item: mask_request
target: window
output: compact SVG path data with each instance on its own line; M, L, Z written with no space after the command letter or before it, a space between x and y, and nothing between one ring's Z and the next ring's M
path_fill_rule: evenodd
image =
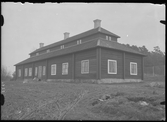
M68 63L63 63L62 66L62 75L67 75L68 73Z
M56 75L56 64L52 64L54 65L51 65L51 75Z
M29 68L29 76L32 76L32 68Z
M109 35L109 41L111 41L111 37Z
M45 75L46 70L46 66L43 66L43 75Z
M50 52L49 48L46 52L48 52L46 53Z
M61 49L64 49L64 45L61 45Z
M82 60L81 63L81 74L84 74L89 73L89 60Z
M77 40L77 44L81 44L82 40Z
M41 78L42 76L42 66L38 66L38 78Z
M106 40L108 40L108 36L106 36Z
M133 62L130 62L130 75L137 75L137 63Z
M18 72L18 77L21 77L21 69L19 69Z
M38 71L38 67L35 67L35 76L37 76Z
M108 74L117 74L117 61L115 60L108 60Z
M77 44L80 44L80 42L81 41L77 40Z
M28 70L29 69L25 68L25 76L27 76Z

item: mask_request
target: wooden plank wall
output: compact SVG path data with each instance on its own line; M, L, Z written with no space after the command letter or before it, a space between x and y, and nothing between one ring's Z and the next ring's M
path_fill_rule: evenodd
M75 78L78 79L96 79L97 64L96 55L96 49L90 49L92 50L88 50L83 52L79 52L75 54ZM81 61L83 60L89 60L89 73L87 74L81 74Z
M125 78L140 79L142 78L142 71L141 73L142 68L141 59L143 57L134 54L126 53L125 56L125 72L126 70L125 74ZM136 62L137 64L137 75L130 75L130 62Z
M49 59L48 60L48 79L71 79L72 77L72 54L68 55L66 55L62 56ZM66 63L67 61L69 63L68 74L66 75L62 75L62 63ZM51 66L52 64L56 64L57 65L56 74L57 75L51 75Z

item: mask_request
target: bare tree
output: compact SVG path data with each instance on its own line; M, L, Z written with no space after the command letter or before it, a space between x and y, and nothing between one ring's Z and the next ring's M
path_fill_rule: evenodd
M6 81L11 79L11 76L9 71L6 70L8 69L4 66L1 66L1 81Z

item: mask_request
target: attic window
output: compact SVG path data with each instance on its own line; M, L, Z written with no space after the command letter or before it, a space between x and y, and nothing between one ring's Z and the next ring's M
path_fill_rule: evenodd
M106 36L106 40L108 40L108 36Z
M81 44L82 40L77 40L77 44Z
M47 53L51 51L49 50L48 48Z
M109 35L109 41L111 41L111 37Z
M64 45L61 45L61 49L64 49Z

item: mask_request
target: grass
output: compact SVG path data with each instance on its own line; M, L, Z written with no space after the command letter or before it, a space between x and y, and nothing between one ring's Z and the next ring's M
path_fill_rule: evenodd
M4 91L5 99L5 104L1 108L1 119L4 120L159 120L165 116L164 107L159 104L159 102L164 100L165 96L164 91L165 91L165 87L150 86L149 84L156 81L154 80L150 81L147 80L141 83L135 83L109 84L100 84L78 83L65 83L57 82L59 83L49 82L46 83L42 82L31 82L23 83L23 81L11 81L5 82L5 93ZM98 100L105 95L109 95L108 99L102 101ZM142 101L148 102L148 105L144 106L139 103ZM161 85L165 84L165 82L161 80Z
M154 75L156 76L149 75L145 75L144 78L145 81L165 81L165 76L163 75Z

